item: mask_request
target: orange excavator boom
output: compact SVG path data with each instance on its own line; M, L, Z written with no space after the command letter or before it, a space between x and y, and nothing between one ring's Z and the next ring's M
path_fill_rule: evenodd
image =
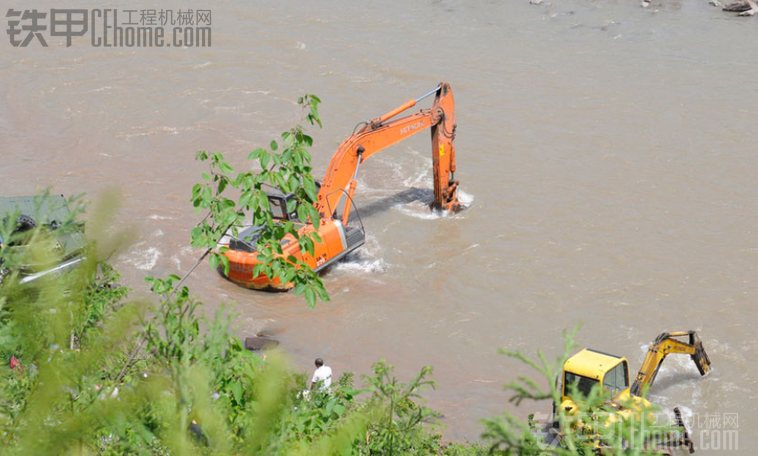
M418 98L410 100L389 112L368 122L359 130L344 141L332 158L315 204L323 219L340 218L345 225L348 221L359 168L364 161L376 153L424 130L431 128L434 189L434 200L431 205L432 209L445 210L455 212L461 209L457 194L458 181L454 180L455 166L455 148L454 143L456 126L452 91L448 83L441 83L437 88ZM395 120L390 120L432 94L436 95L432 107ZM337 218L335 212L341 199L346 192L347 197L343 214Z

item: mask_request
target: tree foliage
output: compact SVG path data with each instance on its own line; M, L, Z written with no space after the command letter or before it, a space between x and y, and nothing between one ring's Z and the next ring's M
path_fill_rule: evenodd
M421 393L426 388L436 388L437 383L429 379L433 371L432 366L425 366L409 383L401 383L393 374L393 366L387 364L384 360L380 360L372 368L374 376L366 377L367 383L372 391L372 403L376 404L380 411L378 419L367 437L368 454L381 454L390 456L398 454L425 454L425 447L417 448L425 440L427 429L422 425L434 422L440 415L424 405Z
M229 273L229 260L223 254L228 248L215 248L222 237L228 233L237 238L247 217L253 226L260 227L255 242L259 263L254 267L253 276L265 275L271 280L278 279L283 284L292 283L296 295L303 295L310 307L315 306L317 298L328 302L329 297L319 276L306 264L293 256L283 256L282 241L287 236L294 237L301 253L314 255L314 242L322 242L316 231L302 231L303 224L287 220L277 220L273 218L266 191L267 186L293 196L287 203L287 213L296 213L300 221L318 227L321 218L314 206L317 196L317 186L311 174L311 156L308 150L314 143L301 124L296 126L282 133L278 139L271 141L268 148L257 148L246 157L256 164L256 170L241 171L235 174L234 169L220 152L199 151L196 155L197 160L208 163L210 169L202 174L203 182L194 185L191 200L197 212L207 211L207 215L191 232L191 245L208 249L210 266ZM297 100L305 114L305 120L311 125L321 125L318 109L321 100L316 95L306 95Z

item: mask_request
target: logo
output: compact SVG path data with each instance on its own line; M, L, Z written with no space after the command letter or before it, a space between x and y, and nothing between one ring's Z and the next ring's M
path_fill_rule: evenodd
M415 123L402 128L400 131L400 134L406 134L416 130L425 126L425 122L422 120Z
M67 47L72 46L73 38L88 36L91 47L211 47L211 10L180 9L176 11L160 9L125 10L109 9L64 9L52 8L48 11L33 9L20 11L11 8L7 12L8 26L6 30L11 45L15 47L27 47L32 43L44 47L49 47L46 37L65 37Z

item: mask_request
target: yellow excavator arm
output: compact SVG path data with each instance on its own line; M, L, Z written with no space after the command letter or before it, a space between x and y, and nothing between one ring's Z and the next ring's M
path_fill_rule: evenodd
M655 339L648 352L640 370L637 375L630 389L630 393L635 396L640 396L644 390L652 385L657 375L661 365L666 356L671 353L684 354L689 354L696 365L701 375L708 373L710 369L710 361L704 349L701 341L695 331L681 331L683 332L662 333ZM688 336L688 343L676 338Z

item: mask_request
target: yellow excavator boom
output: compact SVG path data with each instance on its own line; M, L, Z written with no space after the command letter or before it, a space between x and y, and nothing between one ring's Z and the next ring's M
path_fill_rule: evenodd
M704 349L701 341L695 331L683 331L679 332L663 333L658 336L652 344L640 369L630 389L630 393L635 396L639 396L648 388L652 385L657 375L661 365L666 356L671 353L684 354L689 354L696 365L701 375L708 373L710 369L710 361ZM676 338L688 336L687 343Z

